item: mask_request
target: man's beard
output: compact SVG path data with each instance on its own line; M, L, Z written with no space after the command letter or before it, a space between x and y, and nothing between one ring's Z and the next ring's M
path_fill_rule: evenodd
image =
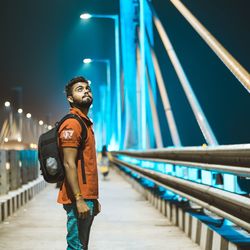
M81 102L74 102L74 106L78 108L87 108L87 109L92 105L93 101L94 100L90 97L88 98L83 99Z

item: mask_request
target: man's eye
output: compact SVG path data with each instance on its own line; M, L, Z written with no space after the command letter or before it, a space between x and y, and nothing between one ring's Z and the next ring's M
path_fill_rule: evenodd
M79 87L78 92L82 92L82 90L84 89L80 88Z

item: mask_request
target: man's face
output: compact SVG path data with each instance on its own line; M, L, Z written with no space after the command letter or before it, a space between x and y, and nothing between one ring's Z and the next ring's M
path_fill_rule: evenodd
M72 95L68 97L68 99L74 106L83 107L89 108L91 105L93 101L92 93L90 88L89 84L88 84L84 82L77 82L79 83L75 83L72 87Z

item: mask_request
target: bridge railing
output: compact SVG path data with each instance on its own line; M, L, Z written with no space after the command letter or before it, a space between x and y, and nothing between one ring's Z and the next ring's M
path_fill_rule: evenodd
M165 167L171 165L176 167L181 165L188 169L195 168L202 171L206 170L218 172L229 173L240 176L250 176L250 144L244 144L242 145L219 146L213 147L195 147L158 149L143 151L117 151L111 152L111 161L115 164L128 168L135 172L140 176L150 180L159 185L181 196L218 215L231 221L237 225L249 231L250 231L250 198L246 195L239 194L215 187L211 184L207 184L188 179L177 175L173 176L170 172L164 171L159 171L141 164L141 161L150 161L156 163L165 163Z
M39 169L37 155L37 150L0 150L0 196L8 194L9 191L14 191L20 188L24 185L38 178L39 174L40 174Z

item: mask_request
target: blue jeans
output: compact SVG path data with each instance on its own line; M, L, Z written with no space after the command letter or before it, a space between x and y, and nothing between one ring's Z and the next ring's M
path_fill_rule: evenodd
M95 205L93 200L85 200L86 203L90 209L90 215L86 218L82 219L78 218L78 214L77 210L76 205L75 203L63 205L63 207L66 211L67 215L67 238L66 236L68 246L66 250L87 250L88 246L90 230L94 217L93 213L94 211L94 205Z

